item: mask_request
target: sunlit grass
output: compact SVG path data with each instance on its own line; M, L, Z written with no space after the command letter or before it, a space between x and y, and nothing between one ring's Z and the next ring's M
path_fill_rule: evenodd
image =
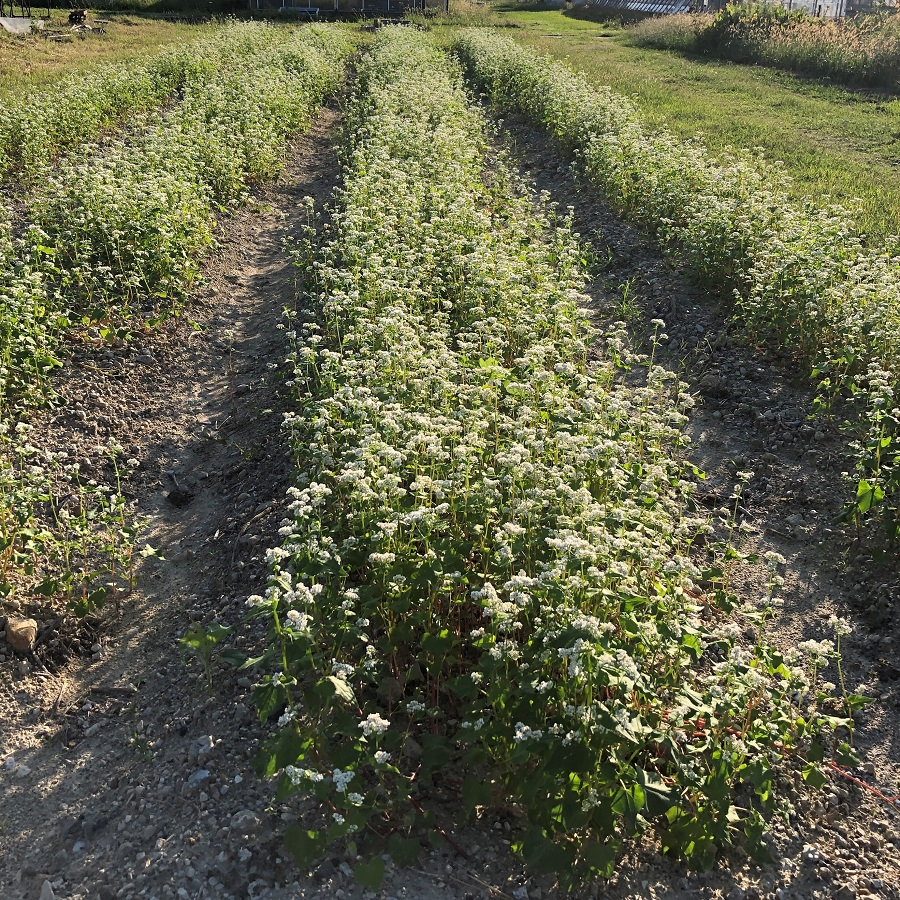
M211 33L215 26L180 24L137 16L96 12L92 16L111 20L104 27L105 33L90 32L83 40L73 36L60 41L51 40L39 33L26 37L11 36L0 29L0 97L38 86L55 83L74 71L86 71L100 64L117 62L142 56L168 43L189 41ZM53 29L67 28L68 10L51 10L51 17L42 16ZM35 17L41 16L40 10L35 10Z
M605 84L630 97L653 122L664 124L681 138L701 133L710 148L760 147L768 158L781 161L793 180L793 196L823 202L826 195L854 210L862 227L876 239L900 230L900 102L803 79L784 72L720 61L687 58L679 53L639 48L630 44L628 28L581 20L553 10L506 13L495 7L502 20L520 26L507 32L520 43L567 61L595 84Z

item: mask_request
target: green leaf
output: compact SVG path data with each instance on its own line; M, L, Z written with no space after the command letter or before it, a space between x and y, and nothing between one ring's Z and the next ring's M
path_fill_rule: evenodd
M445 686L457 696L460 700L472 700L477 696L479 688L468 674L449 679L445 682Z
M861 479L858 486L856 498L856 508L860 514L864 514L870 510L873 506L877 506L884 498L884 489L877 485L871 485L866 479Z
M357 863L353 869L354 875L358 883L372 891L377 891L380 887L384 878L385 868L385 864L381 857L377 856L367 861Z
M269 656L268 651L259 656L247 658L240 666L240 670L243 671L254 667L266 661Z
M421 853L422 848L419 840L414 838L405 838L398 834L394 834L388 841L388 851L392 859L397 866L404 868L411 866L417 860Z
M665 815L677 802L677 794L675 788L667 785L657 773L647 771L636 767L638 781L643 790L647 814L651 817Z
M462 793L463 805L467 811L474 811L477 806L485 806L489 804L492 798L492 790L490 784L481 779L472 776L464 780L462 787Z
M347 705L355 704L355 697L352 689L348 682L335 676L329 676L317 683L314 689L314 694L322 704L323 708L327 708L335 701L339 701Z
M802 775L803 779L812 787L817 790L822 788L826 784L828 780L827 776L818 766L813 763L809 763L803 768Z
M616 842L611 841L602 843L589 840L582 848L581 855L593 872L605 878L611 877L615 869L615 864L619 846Z
M453 749L448 740L440 735L428 733L422 736L423 753L422 758L422 774L430 774L443 768L449 763L453 756Z
M280 684L264 683L258 686L254 689L253 696L254 703L257 707L261 724L265 723L283 700L284 696L284 689Z
M767 830L765 821L756 810L751 810L744 827L744 831L746 842L746 848L751 857L760 864L770 864L773 860L772 855L764 840Z
M59 586L58 580L51 576L46 576L43 581L32 589L34 593L49 598L54 596Z
M241 668L246 660L245 654L237 649L228 649L221 651L218 655L219 661L227 665L237 668Z
M845 767L852 767L859 764L859 758L854 750L848 743L844 742L837 747L835 754L835 758L838 764Z
M291 825L286 829L284 837L284 846L299 867L306 870L323 854L326 844L326 837L324 833L308 830L296 823Z
M233 628L229 626L225 626L215 621L207 630L207 634L212 643L216 644L232 633Z
M153 548L148 542L138 554L143 558L155 557L161 560L165 559L160 550Z
M852 710L857 710L868 704L876 702L874 698L868 697L856 693L852 694L848 694L845 698L846 705Z
M562 847L547 838L541 829L536 827L530 829L526 834L521 848L522 854L528 864L541 873L553 873L563 871L570 867L572 862L570 854Z
M807 760L812 763L817 763L824 760L825 752L823 747L819 743L814 741L810 745L807 751L806 756Z
M435 634L425 634L422 638L420 643L423 650L436 658L444 656L453 646L457 638L446 629L443 629Z
M683 647L689 651L696 661L702 656L703 650L702 643L698 635L689 633L685 633L682 637L681 642Z

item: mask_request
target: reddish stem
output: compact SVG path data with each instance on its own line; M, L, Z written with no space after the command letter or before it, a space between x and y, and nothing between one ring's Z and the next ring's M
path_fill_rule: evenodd
M891 805L895 810L900 808L900 796L889 796L885 794L877 788L852 775L846 770L837 764L833 759L828 762L829 768L847 780L855 784L884 801Z

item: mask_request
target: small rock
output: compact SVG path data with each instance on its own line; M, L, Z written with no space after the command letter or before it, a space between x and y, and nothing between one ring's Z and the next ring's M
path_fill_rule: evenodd
M83 825L83 832L86 839L92 839L94 835L101 831L108 825L109 821L108 817L103 815L90 815L85 818Z
M821 854L817 847L809 845L803 848L801 855L802 860L807 863L817 863L821 858Z
M857 894L857 890L855 886L848 884L840 886L834 895L835 900L856 900Z
M861 767L864 774L871 776L875 776L876 770L874 763L870 762L866 762Z
M697 386L703 393L713 397L721 396L727 392L722 379L718 374L709 373L701 378Z
M316 872L318 878L323 881L332 878L336 872L336 868L334 862L330 859L325 859L319 866Z
M143 353L135 356L135 362L145 365L152 365L156 363L156 359L151 354L147 353Z
M50 881L46 880L43 884L39 896L39 900L55 900L56 896L54 892Z
M259 828L261 824L259 817L252 811L248 809L243 809L234 814L231 818L230 823L231 830L239 833L243 835L254 834Z
M200 769L195 772L187 779L186 786L190 789L196 789L202 784L209 780L210 776L209 770L205 769Z
M11 647L18 652L25 653L33 650L37 634L37 622L31 618L21 619L10 617L7 622L6 629L6 638Z
M61 824L59 831L61 839L66 840L74 836L79 830L81 826L81 819L77 817L70 817Z

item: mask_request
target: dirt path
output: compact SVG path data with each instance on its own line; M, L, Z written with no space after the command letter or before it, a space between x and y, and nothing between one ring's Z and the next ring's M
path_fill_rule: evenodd
M139 541L161 549L166 561L149 558L140 568L137 592L124 605L121 621L109 623L91 663L75 660L59 678L2 678L0 685L0 753L8 762L0 798L0 824L4 844L0 869L0 897L157 897L246 896L252 886L263 889L288 870L272 863L276 845L267 789L248 770L257 730L248 700L249 679L229 675L209 693L196 659L187 660L176 640L195 622L234 625L239 649L255 639L243 621L244 599L265 581L263 552L277 529L290 467L280 433L281 379L277 365L288 353L279 323L282 306L293 302L292 268L281 239L307 220L302 198L310 194L321 207L329 197L338 172L331 143L337 114L326 111L309 135L293 146L292 161L277 184L257 196L255 204L226 223L200 295L184 319L127 355L73 360L59 386L66 409L37 429L42 441L72 451L104 479L103 447L112 438L139 464L123 485L147 524Z
M729 332L726 315L659 255L646 238L613 214L590 186L577 176L548 139L520 122L507 121L501 133L521 173L529 173L537 190L546 190L562 211L573 208L575 229L592 245L605 270L589 288L600 321L626 319L640 339L653 335L652 318L663 318L669 339L655 361L683 374L701 398L686 428L693 444L688 457L707 474L700 497L710 511L731 506L737 471L753 471L738 514L747 532L741 549L760 555L771 550L786 557L783 611L771 630L786 649L802 640L832 637L827 622L832 614L850 618L855 630L843 643L847 688L878 699L860 715L856 744L863 762L853 775L893 796L900 792L900 579L893 565L876 565L868 542L856 543L852 529L834 524L848 489L840 474L846 467L841 436L806 420L813 397L787 354L764 353L740 344ZM900 811L837 775L819 795L809 793L797 782L783 787L796 806L790 827L775 823L771 835L776 865L764 871L751 867L678 880L669 864L662 868L652 855L639 854L617 875L615 896L726 897L900 897ZM744 563L735 569L733 587L743 597L762 597L768 580L764 563ZM825 673L828 680L838 682L834 666Z

